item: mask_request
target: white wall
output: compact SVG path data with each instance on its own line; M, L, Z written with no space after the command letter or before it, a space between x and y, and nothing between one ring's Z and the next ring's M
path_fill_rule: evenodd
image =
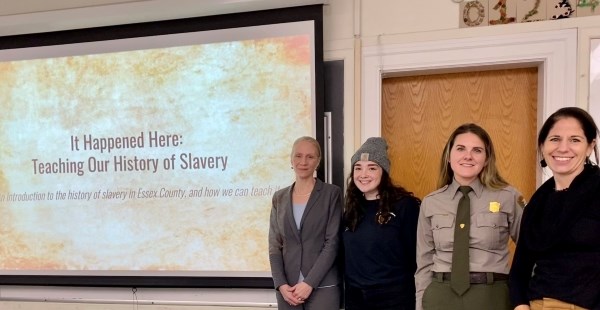
M435 7L430 1L396 0L329 0L324 9L325 60L343 60L345 64L344 95L345 104L344 109L344 158L349 159L355 150L366 137L361 136L361 109L378 104L377 102L361 102L362 93L366 91L361 84L363 77L362 67L364 49L379 48L384 49L400 44L467 39L487 39L500 36L566 29L576 29L578 37L576 51L576 89L574 101L578 106L600 112L600 107L588 107L589 79L589 43L591 38L600 38L600 16L584 17L553 21L463 29L458 29L458 5L450 0L435 1ZM199 6L197 1L181 1L178 6L167 6L165 0L152 0L114 5L45 13L0 16L0 35L103 25L114 23L137 22L161 19L188 17L195 12L192 6ZM71 290L70 299L65 303L53 298L46 300L34 291L26 292L24 288L0 287L0 309L5 310L67 310L71 309L86 310L106 309L111 310L132 309L133 297L127 290L116 290L114 301L105 304L92 301L81 303L79 296L88 296L75 289ZM162 292L171 296L160 299L161 295L140 293L139 306L133 309L145 310L228 309L257 309L272 308L274 297L272 291L243 290L234 294L242 299L239 303L226 307L219 297L222 291L203 290L201 295L194 295L193 301L172 302L173 296L180 293L176 290ZM16 291L38 296L43 300L37 302L10 300L10 293ZM231 1L212 1L216 13L219 9L217 4ZM253 0L263 5L268 1ZM143 10L132 10L138 6L143 6ZM62 296L67 288L60 288ZM54 1L62 4L69 0ZM243 4L253 1L237 1ZM346 166L345 175L350 172ZM75 16L83 16L83 18L71 18Z
M0 310L15 310L20 309L33 310L41 309L48 310L67 310L71 309L84 310L106 309L111 310L130 309L143 310L209 309L213 310L240 309L272 309L276 304L273 289L179 289L157 288L138 288L134 290L130 288L45 287L32 287L2 286L0 290Z
M600 15L539 22L469 28L459 28L459 4L449 0L436 1L435 6L426 1L396 0L330 0L325 8L325 59L344 59L346 63L345 104L345 125L344 158L350 158L354 152L367 137L361 131L361 111L372 109L378 102L361 100L363 92L368 91L361 85L364 81L363 63L365 50L378 48L385 50L392 46L412 44L416 46L420 43L443 41L447 42L472 39L488 39L501 36L575 29L577 33L576 62L571 65L576 67L576 80L573 85L575 97L570 101L590 111L599 111L600 107L588 106L590 39L600 38ZM345 176L349 173L349 167L345 167Z
M133 310L131 309L138 310L248 310L269 309L273 309L273 307L264 307L259 308L255 307L217 306L202 306L180 305L137 305L132 303L126 304L107 304L73 303L36 302L6 301L8 302L0 302L0 308L4 310Z

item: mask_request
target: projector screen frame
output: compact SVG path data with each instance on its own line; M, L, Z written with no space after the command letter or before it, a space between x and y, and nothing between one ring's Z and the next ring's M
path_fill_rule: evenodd
M324 130L321 116L324 115L324 87L323 34L322 5L310 5L306 6L220 15L129 24L41 33L24 34L0 37L0 50L69 44L183 33L256 26L303 21L314 21L315 59L315 94L316 138L323 146L324 140ZM273 288L273 283L271 277L253 276L211 276L195 275L189 276L101 275L59 275L29 274L0 274L0 285L12 285L110 287L166 287L189 288ZM325 165L320 165L317 174L319 178L323 178ZM268 254L265 248L265 257Z

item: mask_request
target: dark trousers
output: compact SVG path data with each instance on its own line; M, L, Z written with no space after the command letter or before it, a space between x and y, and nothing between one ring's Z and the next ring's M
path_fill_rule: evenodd
M433 281L427 288L424 293L422 301L423 310L471 310L475 309L496 310L511 310L507 281L503 280L490 283L478 284L471 284L469 290L460 297L450 288L450 282L440 280L434 277Z
M347 285L345 291L345 310L415 310L415 297L414 292L406 292L406 287L392 286L369 289L362 289L353 287Z

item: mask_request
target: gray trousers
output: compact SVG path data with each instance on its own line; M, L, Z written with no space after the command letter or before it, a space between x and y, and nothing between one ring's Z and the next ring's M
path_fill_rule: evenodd
M276 291L277 302L278 306L278 310L336 310L340 309L340 286L333 286L331 287L317 288L313 290L311 294L307 300L302 304L298 306L292 306L287 303L283 298L282 294L278 291Z

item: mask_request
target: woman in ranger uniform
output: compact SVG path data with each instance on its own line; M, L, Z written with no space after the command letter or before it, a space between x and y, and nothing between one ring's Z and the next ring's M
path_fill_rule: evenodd
M509 267L509 257L508 242L510 237L516 242L518 235L523 203L522 196L501 177L496 167L496 160L492 142L487 132L477 124L465 124L458 127L450 136L442 154L438 189L425 197L421 206L418 223L417 238L417 270L415 276L417 304L417 309L431 310L435 309L456 310L484 309L489 310L511 310L507 282Z

